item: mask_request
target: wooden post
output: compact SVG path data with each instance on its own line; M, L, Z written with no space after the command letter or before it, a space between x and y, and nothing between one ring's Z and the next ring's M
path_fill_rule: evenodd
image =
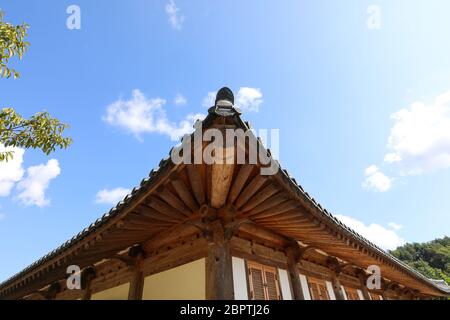
M341 285L339 280L339 276L342 270L340 265L337 259L333 257L330 257L327 262L329 268L331 269L332 273L332 282L333 290L337 301L338 300L345 300L345 296Z
M144 259L145 259L145 255L143 250L140 246L136 246L131 248L130 247L129 256L134 259L134 265L130 266L133 271L133 275L130 284L128 300L142 300L143 291L144 283L144 276L142 268Z
M230 241L225 236L224 228L220 220L216 220L210 223L210 231L208 247L208 254L206 260L206 300L234 300L234 292L232 268L232 261L230 249Z
M367 275L361 270L359 270L359 272L357 274L358 277L361 285L361 290L365 301L366 300L371 300L371 299L367 286Z
M300 279L299 272L297 265L300 259L300 251L297 243L296 242L291 246L287 247L286 251L287 259L288 274L290 279L291 287L292 285L293 299L296 300L304 300L304 297Z
M339 275L335 273L333 273L332 280L333 289L335 294L336 300L345 300L345 298L344 294L342 290L342 287L338 278Z
M91 284L96 275L94 267L87 267L87 268L83 270L81 277L83 292L82 300L91 300L92 293Z

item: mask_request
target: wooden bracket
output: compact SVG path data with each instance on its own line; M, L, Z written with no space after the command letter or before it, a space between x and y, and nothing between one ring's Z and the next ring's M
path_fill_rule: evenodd
M248 219L246 218L228 223L225 227L225 232L224 236L226 241L228 241L238 232L240 227L244 224L246 223L250 223L252 222Z
M190 221L186 221L185 224L194 226L195 227L201 232L203 237L207 239L211 239L212 237L212 233L209 226L210 222L205 222L198 220L192 220ZM201 219L204 220L204 218Z
M43 291L38 291L38 294L42 296L43 298L47 300L51 300L55 299L57 294L60 292L61 292L61 286L58 281L54 283L52 283L47 290Z
M218 227L213 225L221 224L223 229L224 235L224 241L229 241L236 233L239 229L242 224L251 222L246 218L235 221L236 213L236 209L232 205L227 205L220 209L215 209L207 205L202 205L199 210L202 221L187 221L186 224L190 224L196 227L201 231L203 235L209 242L213 241L214 234L213 229Z
M146 258L146 253L142 246L140 245L136 245L131 247L130 248L127 255L121 255L117 254L112 257L110 258L119 260L131 268L136 268L141 261Z
M302 250L299 245L297 241L293 240L289 242L285 249L286 254L295 264L299 263L302 257Z
M94 267L92 266L90 266L82 270L81 277L81 287L83 290L89 287L91 282L96 276L96 272Z
M329 268L335 273L336 277L340 277L339 276L342 271L342 265L341 265L336 257L329 257L327 260L327 264L328 268Z
M91 300L92 291L91 286L92 282L95 278L96 276L96 272L94 267L93 266L89 266L82 271L81 276L81 284L82 290L84 290L82 298L82 300Z

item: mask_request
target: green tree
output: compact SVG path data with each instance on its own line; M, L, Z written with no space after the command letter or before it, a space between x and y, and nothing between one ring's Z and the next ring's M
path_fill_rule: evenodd
M443 279L448 283L450 283L450 237L445 236L445 237L425 243L409 243L395 249L391 253L398 258L428 277L435 279Z
M68 126L55 118L52 118L48 112L39 112L27 119L16 113L13 108L4 108L0 110L0 143L8 147L18 147L40 149L46 154L53 152L57 148L66 148L71 144L72 140L67 137L63 137L63 132ZM20 61L30 44L25 40L27 36L28 25L24 23L19 25L14 25L4 21L4 15L0 8L0 77L9 79L12 75L15 80L20 76L19 72L10 66L10 59L17 57ZM13 151L0 152L0 162L7 161L13 157Z

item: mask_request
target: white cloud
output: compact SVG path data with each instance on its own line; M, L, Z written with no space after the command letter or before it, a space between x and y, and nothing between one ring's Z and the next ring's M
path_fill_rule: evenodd
M372 190L382 192L388 191L391 188L392 184L392 178L391 178L387 176L382 172L380 170L377 166L373 165L371 165L365 170L365 174L366 178L362 185L365 189Z
M395 231L398 230L391 230L384 227L378 224L374 223L367 225L360 221L356 219L347 216L341 215L336 215L336 217L346 225L354 230L372 242L385 250L392 250L399 246L403 245L406 241L398 235Z
M178 106L183 106L187 104L187 100L183 95L179 94L177 94L174 100L174 104Z
M384 161L388 163L397 165L401 175L416 175L446 169L450 167L450 91L437 97L434 103L430 105L420 102L415 102L408 108L404 108L391 115L391 119L395 121L394 126L392 127L388 141L388 147L391 151L385 155Z
M118 187L119 188L111 189L112 190L104 189L100 190L96 195L96 199L95 202L101 204L109 204L114 205L118 203L119 201L123 200L125 196L131 192L131 190L129 189Z
M3 144L0 144L0 152L13 151L13 159L11 159L7 162L0 162L0 197L10 196L9 195L12 189L17 182L21 180L24 174L23 161L23 157L25 150L21 148L5 148Z
M389 222L388 225L390 228L396 231L400 230L404 227L400 224L398 224L394 222Z
M203 99L202 104L203 107L208 108L212 106L214 106L216 96L217 92L208 92L207 96Z
M134 89L130 100L124 100L120 99L114 102L107 107L106 114L103 119L106 123L123 129L133 134L136 138L140 139L140 135L144 133L157 133L169 136L172 140L177 141L184 135L193 131L193 124L195 120L204 118L204 114L189 114L177 124L168 120L164 107L166 100L159 98L147 99L139 89Z
M262 97L263 96L260 90L261 89L246 87L242 87L238 92L236 100L236 105L243 110L257 112L259 111L259 107L262 103L263 102Z
M243 111L258 112L259 108L263 101L262 99L263 95L260 89L256 88L246 87L241 87L238 92L235 98L235 105L243 110ZM207 96L203 100L202 105L207 108L213 106L214 104L217 92L208 92Z
M182 26L184 22L185 18L183 15L180 15L180 10L175 3L174 0L170 0L166 5L165 7L165 11L168 17L169 22L174 30L181 30Z
M20 192L17 197L20 200L26 205L35 205L41 207L49 205L50 200L45 197L45 192L49 185L50 181L58 176L61 171L58 160L52 159L45 164L29 167L27 170L27 176L18 183L17 187Z

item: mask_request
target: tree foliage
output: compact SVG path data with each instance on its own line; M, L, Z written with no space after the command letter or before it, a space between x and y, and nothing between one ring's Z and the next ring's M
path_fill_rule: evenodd
M425 243L414 243L406 244L390 252L395 256L420 272L428 278L437 279L443 279L450 284L450 237L445 236L444 238L438 239Z
M67 148L71 143L71 139L62 136L63 132L67 127L67 125L52 117L46 112L41 112L34 115L29 119L24 118L18 114L11 108L5 108L0 113L0 141L7 147L39 148L47 155L52 152L57 148ZM13 156L12 151L7 151L0 155L0 161L8 160Z
M39 148L47 155L52 152L57 148L67 148L71 143L71 139L63 136L63 132L67 128L67 124L61 123L57 118L52 118L48 112L43 112L37 113L28 119L24 118L11 108L4 108L0 110L0 143L8 147ZM3 21L4 15L0 8L0 76L4 78L10 78L11 74L15 79L19 77L19 73L14 69L9 66L10 59L15 56L21 60L29 45L25 40L29 26L25 23L18 25L13 25ZM0 152L0 162L10 160L13 156L13 151Z
M10 78L12 74L14 78L18 78L19 74L16 70L8 66L9 61L12 57L16 56L21 60L29 45L25 40L29 26L24 23L20 25L13 25L9 23L3 22L4 13L0 10L0 76L6 78Z

